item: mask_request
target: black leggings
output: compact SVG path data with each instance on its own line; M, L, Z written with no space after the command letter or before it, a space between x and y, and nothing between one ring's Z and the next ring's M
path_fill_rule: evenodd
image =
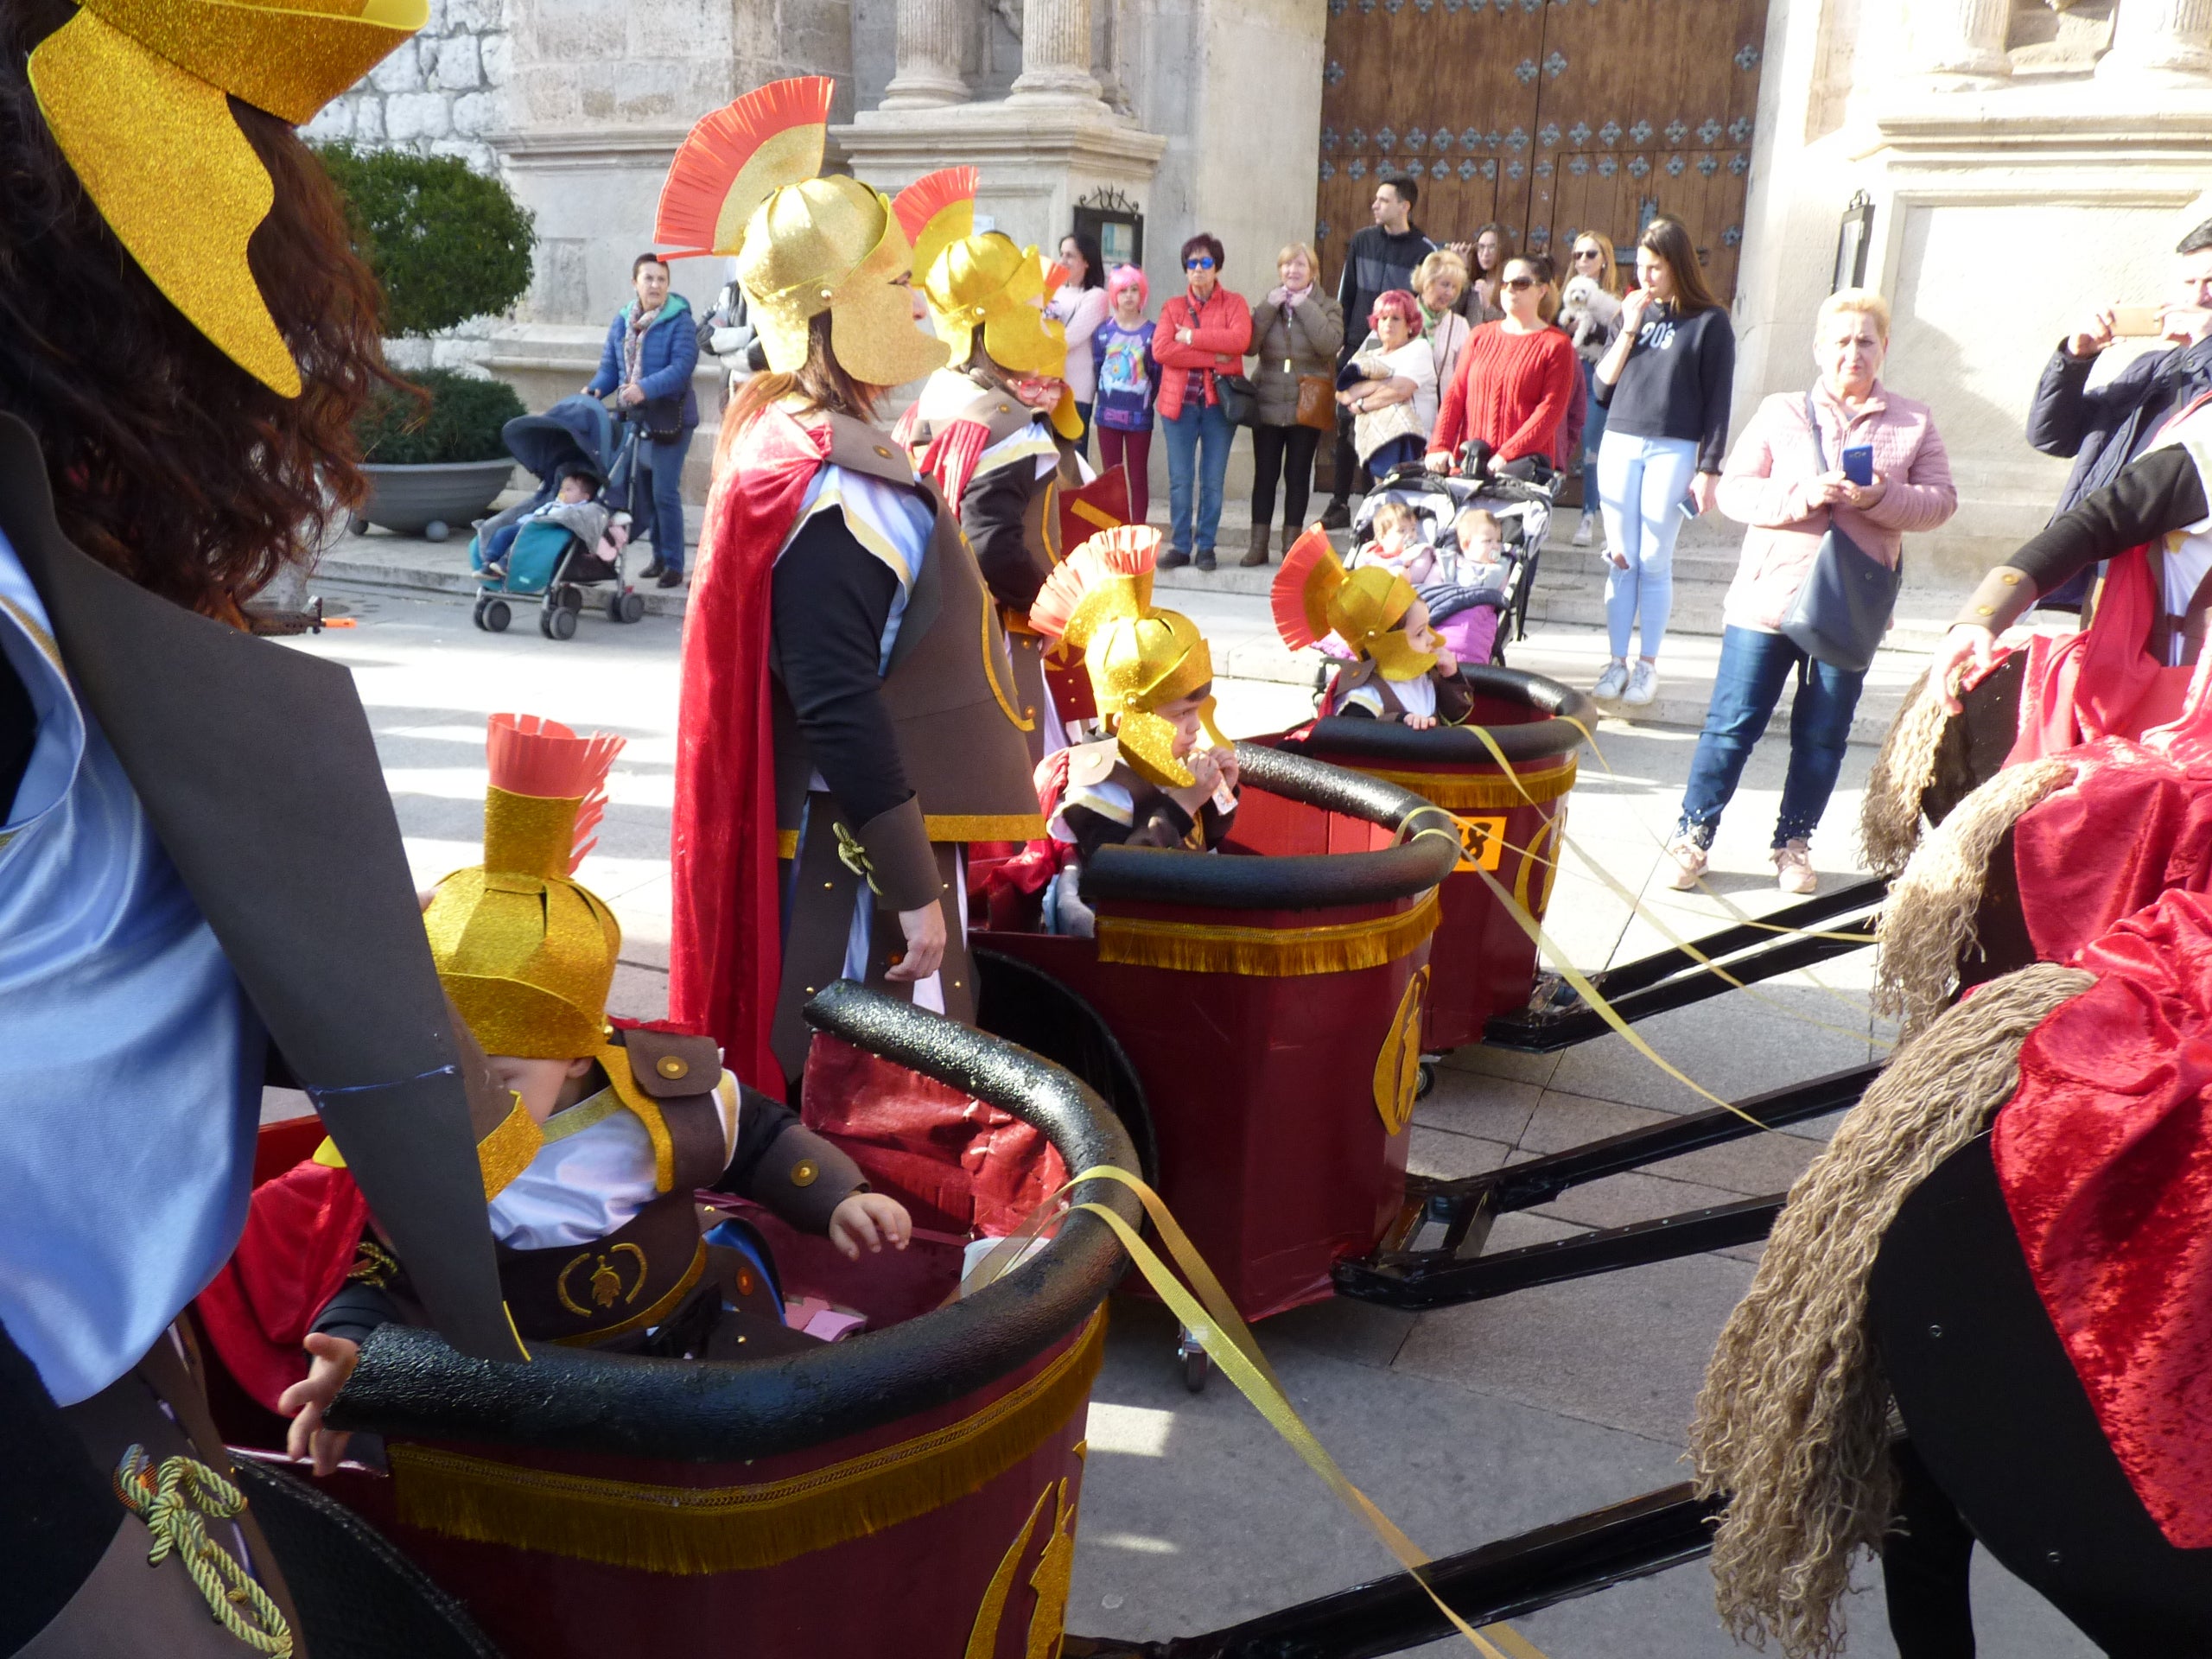
M1287 534L1294 534L1303 528L1312 485L1314 458L1321 433L1313 427L1294 424L1284 426L1255 425L1253 429L1254 470L1251 521L1255 530L1268 527L1273 519L1278 474L1281 475L1285 511L1283 522Z
M1910 1441L1897 1443L1891 1453L1900 1480L1897 1518L1903 1527L1885 1537L1882 1559L1889 1624L1901 1659L1974 1659L1976 1650L1968 1589L1970 1560L1976 1540L1955 1508L1921 1461Z

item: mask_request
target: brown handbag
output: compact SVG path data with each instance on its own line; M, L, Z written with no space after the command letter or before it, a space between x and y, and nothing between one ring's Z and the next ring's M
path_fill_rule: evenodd
M1325 432L1334 432L1337 422L1337 405L1334 381L1327 375L1299 375L1297 378L1298 396L1294 424Z

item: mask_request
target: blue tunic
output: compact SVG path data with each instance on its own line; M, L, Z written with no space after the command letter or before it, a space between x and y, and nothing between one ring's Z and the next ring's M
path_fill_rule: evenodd
M156 836L135 791L97 723L76 699L54 645L46 613L10 543L0 536L0 648L27 688L37 720L37 740L16 798L0 824L0 1320L64 1406L91 1396L126 1372L222 1265L241 1230L251 1179L264 1035L213 933ZM252 857L250 826L241 826L240 858Z

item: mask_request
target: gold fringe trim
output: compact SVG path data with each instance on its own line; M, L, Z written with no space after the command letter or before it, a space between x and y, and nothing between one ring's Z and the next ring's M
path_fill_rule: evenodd
M1100 915L1096 928L1100 961L1181 971L1235 974L1253 976L1295 976L1353 971L1382 966L1411 952L1429 938L1438 925L1440 905L1433 888L1412 909L1362 921L1298 929L1179 923Z
M2005 769L1967 796L1940 825L1929 831L1892 886L1881 915L1873 1001L1876 1010L1903 1021L1903 1036L1909 1037L1928 1026L1950 1003L1959 982L1961 963L1978 942L1974 925L1985 893L1990 860L2002 837L2025 813L2075 779L2074 766L2055 755Z
M938 1510L979 1489L1026 1458L1084 1407L1103 1356L1103 1310L1069 1350L1021 1386L960 1421L914 1439L785 1480L749 1485L699 1488L613 1480L536 1470L415 1445L389 1447L402 1523L440 1535L625 1568L690 1576L760 1569L879 1531Z
M1577 782L1577 759L1571 754L1565 764L1544 771L1520 771L1518 785L1512 777L1437 772L1401 772L1367 767L1356 768L1367 775L1419 794L1436 805L1450 810L1511 808L1548 802L1565 796Z
M545 1144L542 1131L516 1094L510 1113L476 1145L486 1201L493 1199L528 1166Z
M925 815L924 823L926 836L931 842L1027 842L1041 838L1047 833L1042 816L1033 812L991 815Z
M1866 1325L1867 1282L1880 1245L1904 1201L1944 1160L1978 1134L2018 1086L2018 1055L2028 1035L2063 1004L2096 982L2088 972L2038 963L1992 982L1901 1048L1794 1186L1768 1241L1750 1291L1728 1319L1710 1363L1688 1446L1701 1495L1730 1495L1714 1539L1712 1564L1721 1620L1737 1641L1763 1649L1772 1636L1788 1659L1828 1659L1842 1651L1843 1632L1836 1612L1859 1551L1878 1549L1894 1517L1894 1480L1888 1456L1891 1395Z

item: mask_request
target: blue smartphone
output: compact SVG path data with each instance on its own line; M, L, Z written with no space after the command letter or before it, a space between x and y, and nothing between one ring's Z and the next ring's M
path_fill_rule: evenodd
M1873 474L1873 452L1871 445L1858 445L1846 448L1841 452L1841 467L1844 474L1852 483L1863 487L1871 485Z

